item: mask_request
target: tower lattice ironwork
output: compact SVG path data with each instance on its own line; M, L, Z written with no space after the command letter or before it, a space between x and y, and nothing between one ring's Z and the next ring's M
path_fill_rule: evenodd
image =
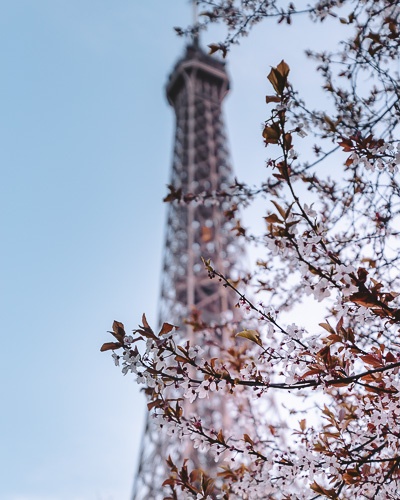
M179 324L195 310L201 311L202 319L207 322L220 322L222 317L233 320L237 298L219 283L209 278L200 258L210 259L216 269L231 274L241 260L242 250L232 231L232 224L224 215L224 201L215 202L217 197L190 203L169 203L162 282L160 312L161 320ZM202 193L217 193L229 188L233 181L233 172L230 164L222 113L222 102L229 89L229 82L224 63L205 54L195 39L192 45L187 46L185 56L178 61L169 79L166 91L168 100L176 114L176 128L171 180L171 185L185 193L192 193L201 197ZM148 417L142 444L140 461L133 494L133 500L163 499L162 481L169 475L164 459L170 454L178 458L183 452L180 440L161 434ZM224 414L224 405L215 401L206 403L201 399L198 407L193 403L195 412L217 425L229 425L229 415ZM194 464L206 467L205 459L196 454L198 450L189 450L185 450ZM220 333L220 338L214 343L213 354L218 354L216 345L221 345L225 342L224 333ZM193 334L188 326L183 334L190 338Z

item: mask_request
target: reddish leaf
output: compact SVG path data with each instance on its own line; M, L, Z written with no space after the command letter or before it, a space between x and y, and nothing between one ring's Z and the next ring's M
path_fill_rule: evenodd
M351 301L362 306L367 307L372 307L377 305L377 301L369 294L365 292L358 292L353 294L349 297Z
M170 333L175 327L172 325L168 323L163 323L162 327L159 333L159 337L160 336Z
M370 365L374 367L375 368L382 367L382 362L375 357L377 356L371 355L370 354L368 355L361 356L361 359L368 365Z
M147 321L145 314L143 313L142 317L142 321L143 325L145 328L149 328L150 330L150 327Z
M388 363L393 363L397 362L397 360L393 354L389 352L389 353L386 354L385 358Z

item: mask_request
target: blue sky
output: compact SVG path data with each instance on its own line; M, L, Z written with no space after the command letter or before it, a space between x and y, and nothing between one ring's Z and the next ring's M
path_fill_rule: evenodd
M176 37L171 27L189 22L191 10L187 0L148 0L141 2L134 0L20 0L3 2L0 7L0 117L1 298L2 338L1 361L1 395L0 500L120 500L129 498L143 425L144 403L132 379L123 378L108 355L98 352L114 319L123 321L129 329L136 327L144 311L153 324L157 316L165 211L162 201L169 176L173 134L173 114L163 96L167 75L183 50L183 40ZM230 55L229 68L234 88L226 103L226 116L233 160L238 177L252 183L263 177L265 153L260 136L260 124L267 116L264 97L268 90L266 76L270 66L285 58L293 68L293 78L306 94L312 95L314 82L300 53L312 38L302 24L292 31L263 26ZM219 32L206 36L206 43L217 40Z

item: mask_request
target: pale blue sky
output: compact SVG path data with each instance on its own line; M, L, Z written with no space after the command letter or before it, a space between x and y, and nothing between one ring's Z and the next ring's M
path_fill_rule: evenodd
M187 0L13 0L4 0L0 6L0 100L1 316L3 324L1 358L1 393L0 500L121 500L129 498L143 425L144 404L133 381L122 376L108 355L98 352L114 319L124 321L130 330L138 324L144 311L154 324L157 310L165 214L162 199L168 181L173 137L173 115L163 95L167 75L183 50L183 40L176 37L171 26L187 24L191 11ZM229 62L233 91L227 100L226 113L234 166L239 178L252 182L263 177L265 153L260 136L260 124L267 116L264 97L268 90L266 76L270 66L286 58L293 68L293 77L306 93L313 94L300 48L308 46L304 26L277 37L277 28L265 25L231 54ZM205 39L209 42L216 40L217 33Z

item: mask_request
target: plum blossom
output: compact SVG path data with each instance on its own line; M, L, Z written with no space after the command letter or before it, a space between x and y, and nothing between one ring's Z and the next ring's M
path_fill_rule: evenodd
M344 275L341 280L343 284L341 291L342 291L343 296L347 297L358 291L358 287L357 286L353 284L352 280L349 275Z
M204 352L204 350L201 346L197 345L195 346L193 346L189 347L188 353L190 358L193 358L197 356L201 356Z
M118 366L119 366L119 358L120 358L116 353L112 353L112 357L114 360L115 365Z
M304 212L309 216L313 218L315 218L317 216L317 212L312 208L313 204L312 204L309 206L308 204L304 204Z
M321 278L320 281L314 284L307 284L305 288L305 292L308 296L309 295L313 294L316 300L317 299L319 303L320 302L325 298L330 297L331 293L329 289L330 285L326 278Z

